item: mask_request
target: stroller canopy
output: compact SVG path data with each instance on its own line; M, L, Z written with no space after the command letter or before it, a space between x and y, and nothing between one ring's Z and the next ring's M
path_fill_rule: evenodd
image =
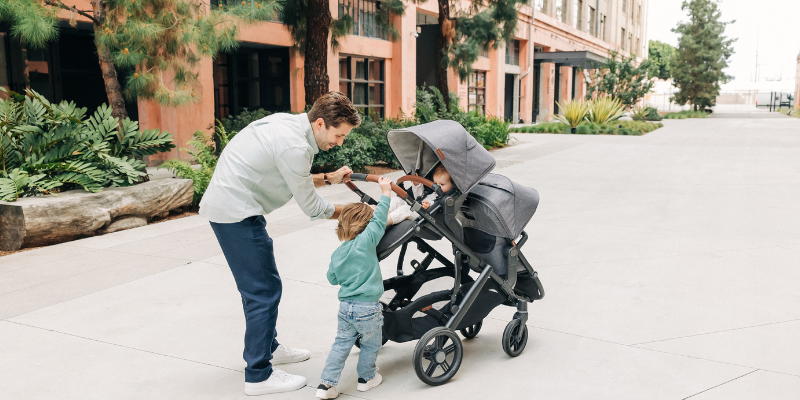
M514 182L504 176L495 174L489 174L469 192L468 197L470 199L469 214L475 221L473 228L493 235L513 239L518 237L535 212L539 202L539 195L537 191Z
M458 122L447 120L438 120L429 123L407 128L389 131L387 135L388 142L395 156L403 168L406 174L416 174L425 177L441 162L448 171L454 184L464 193L469 191L494 168L496 162L493 156L481 145Z

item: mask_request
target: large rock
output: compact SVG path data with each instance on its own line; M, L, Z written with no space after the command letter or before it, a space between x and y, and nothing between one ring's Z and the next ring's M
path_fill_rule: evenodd
M142 226L155 217L167 215L170 210L190 205L193 195L193 182L188 179L164 179L144 183L128 187L108 188L98 193L90 193L83 190L73 190L54 195L18 199L14 202L0 202L0 250L7 251L17 250L23 247L32 247L54 244L103 233L107 233Z

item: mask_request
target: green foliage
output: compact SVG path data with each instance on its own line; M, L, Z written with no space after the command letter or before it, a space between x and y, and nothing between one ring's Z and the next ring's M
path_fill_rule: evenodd
M635 121L646 121L648 116L649 116L650 112L649 108L645 106L640 105L635 107L631 110L631 118Z
M272 112L263 109L249 110L245 109L236 115L230 115L224 118L220 122L221 127L232 137L252 122L263 118L272 114Z
M701 111L684 110L678 112L668 113L663 116L663 119L677 119L698 118L708 118L708 113Z
M178 176L183 178L192 179L194 191L192 205L197 206L202 198L210 182L216 167L218 159L218 154L224 149L231 137L218 119L214 134L214 140L204 133L198 130L193 134L194 139L188 142L194 149L183 149L194 158L198 165L198 169L185 161L174 159L167 160L158 167L160 169L166 169Z
M366 167L375 164L376 160L372 158L374 148L370 139L352 131L345 139L343 145L327 151L320 151L315 157L312 167L312 172L316 172L332 171L346 165L357 172L366 172Z
M594 123L603 124L617 120L623 115L624 111L623 107L620 101L609 96L600 96L599 98L588 100L588 111L586 117L586 121Z
M617 122L601 124L589 122L584 123L576 127L576 134L597 135L631 135L636 136L643 135L659 128L663 127L663 124L657 123L634 121L617 121ZM540 123L533 126L512 128L512 131L522 133L546 133L567 134L571 133L570 126L562 122L555 122L553 123Z
M92 20L96 27L94 34L97 46L110 51L114 66L137 70L124 82L127 98L152 99L163 105L180 105L199 101L194 89L199 85L195 68L202 57L215 57L219 51L231 51L238 46L238 27L242 24L273 19L280 6L277 0L220 1L212 12L208 12L207 3L184 0L108 0L104 2L104 15L96 15L93 10L79 11L57 0L0 0L0 19L11 24L12 34L35 47L41 47L58 37L58 12L67 10L74 18L80 14Z
M36 92L29 90L25 96L2 89L8 95L8 99L0 99L0 200L13 201L20 197L52 193L81 187L90 192L99 192L105 187L134 185L146 177L145 166L140 157L174 149L171 134L155 130L139 131L138 122L127 119L119 123L118 119L111 116L111 108L104 104L85 120L86 108L78 108L73 102L64 101L58 104L52 104Z
M649 60L645 60L637 66L634 54L627 58L621 56L616 52L612 51L604 64L599 67L596 73L590 75L587 85L587 100L597 96L607 95L614 99L618 99L625 109L631 108L652 89L654 82L650 74L653 63Z
M562 113L554 116L558 121L566 124L573 128L577 128L580 123L582 123L588 114L589 108L585 102L574 100L576 101L568 101L563 104L556 102Z
M648 59L652 61L653 76L662 80L669 80L672 76L672 67L676 53L676 49L669 44L654 40L649 40L649 50Z
M722 22L718 2L711 0L684 0L682 4L682 10L687 10L689 14L689 22L683 22L673 29L680 37L672 73L674 84L679 90L671 99L680 105L689 104L693 105L695 111L714 106L720 91L720 84L726 82L732 78L723 72L733 52L732 46L736 39L728 39L724 34L726 26L733 22Z

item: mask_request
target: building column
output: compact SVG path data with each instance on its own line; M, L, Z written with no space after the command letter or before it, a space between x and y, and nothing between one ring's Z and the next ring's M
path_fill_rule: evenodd
M522 119L523 123L532 123L531 119L532 115L534 94L533 96L534 84L534 74L533 65L528 65L529 55L529 48L528 41L523 41L520 45L520 58L521 70L523 73L528 70L528 74L520 80L519 95L519 118ZM522 43L525 43L524 48Z
M394 17L394 25L400 36L399 41L392 43L392 60L386 60L385 81L385 97L386 115L392 117L398 117L401 111L408 117L414 111L413 106L416 99L416 44L417 38L411 34L416 32L416 6L411 3L406 5L405 15L398 17Z
M555 63L541 63L541 77L542 87L541 106L540 113L542 121L553 121L553 114L558 110L554 110L555 94Z
M572 67L566 66L561 66L560 69L560 86L559 103L563 105L566 102L571 101L572 97L573 82L572 81Z
M304 68L304 56L297 50L293 48L290 48L289 65L290 75L289 79L290 101L290 108L292 112L303 112L305 108Z
M579 69L577 75L577 79L574 83L577 87L577 99L581 101L585 101L586 94L587 90L586 85L586 81L583 69Z

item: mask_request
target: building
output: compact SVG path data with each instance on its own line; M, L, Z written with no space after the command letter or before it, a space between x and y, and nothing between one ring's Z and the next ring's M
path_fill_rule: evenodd
M796 74L795 83L795 94L794 96L795 108L800 109L800 53L798 53L797 60Z
M585 78L579 67L590 67L614 50L624 54L645 54L647 50L647 0L531 0L531 6L521 6L515 37L507 43L485 48L474 65L475 72L463 83L453 71L449 71L449 88L458 94L461 107L512 120L516 114L524 122L548 120L556 109L556 102L585 96ZM302 111L304 107L303 56L292 49L293 42L285 26L277 20L241 27L240 32L241 45L236 52L203 61L199 67L200 88L196 91L202 100L197 104L174 108L143 101L129 105L129 113L144 128L159 128L173 133L179 147L184 147L196 130L210 130L215 120L248 109L264 108L273 111ZM377 0L329 0L333 17L349 12L355 20L352 33L342 40L339 53L328 53L329 88L347 93L359 108L390 117L412 113L418 85L434 85L433 68L438 12L436 0L419 4L407 3L405 16L393 18L401 38L394 42L387 40L373 15L381 2ZM91 109L105 101L105 94L92 40L92 26L80 16L77 28L68 27L69 11L62 11L60 15L64 21L59 40L43 50L30 50L10 36L8 27L0 26L0 64L0 85L19 91L30 87L55 101L68 99ZM158 163L159 159L189 156L177 150L151 157L151 163ZM89 7L89 0L64 0L81 8ZM122 78L132 71L119 71ZM218 0L211 0L212 9Z

